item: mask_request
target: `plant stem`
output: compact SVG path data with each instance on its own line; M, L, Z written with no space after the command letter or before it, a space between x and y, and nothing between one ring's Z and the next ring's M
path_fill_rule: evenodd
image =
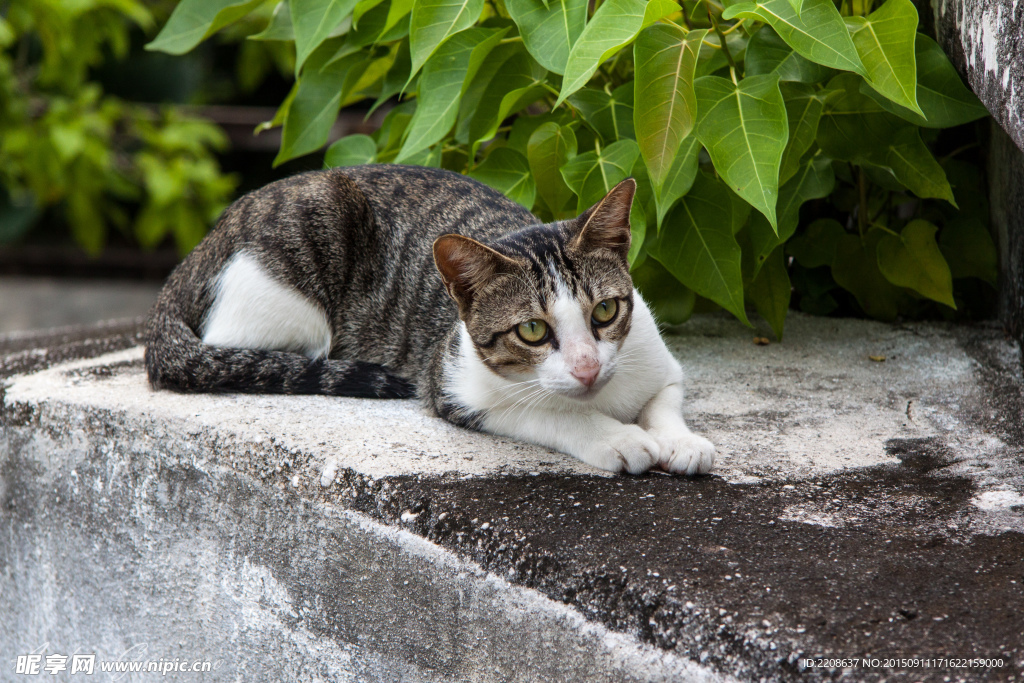
M868 221L867 183L864 171L862 167L857 167L858 173L858 187L859 195L858 218L858 228L862 243L865 236L865 231Z
M721 29L714 15L711 11L710 3L706 5L709 19L721 43L721 48L723 51L730 67L730 72L735 83L737 82L735 73L736 65L728 46L726 38ZM710 0L704 0L707 2Z

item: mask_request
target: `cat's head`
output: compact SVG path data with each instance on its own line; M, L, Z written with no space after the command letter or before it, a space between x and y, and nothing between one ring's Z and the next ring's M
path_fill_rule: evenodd
M481 360L492 371L512 381L537 379L541 387L563 396L585 399L595 395L614 375L620 349L630 329L634 304L632 283L627 259L630 243L629 213L637 184L629 178L615 186L604 199L575 219L526 228L486 244L458 235L443 235L434 244L434 258L447 290L459 307L459 314Z

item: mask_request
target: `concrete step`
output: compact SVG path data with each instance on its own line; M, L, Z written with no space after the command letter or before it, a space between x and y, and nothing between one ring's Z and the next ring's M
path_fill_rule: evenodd
M13 672L16 657L47 645L47 652L96 651L99 659L202 660L214 663L202 680L573 681L770 680L833 678L842 668L817 669L814 659L859 658L851 672L859 680L892 674L882 660L892 657L985 657L1004 662L984 674L1007 679L1024 675L1024 454L1021 419L1024 414L1019 348L996 329L813 318L791 313L786 343L755 346L749 330L722 316L699 316L668 338L688 374L687 420L721 448L715 475L691 479L653 473L638 477L607 476L560 453L462 430L427 415L414 402L305 397L183 395L149 390L130 325L63 331L60 336L0 338L4 379L0 423L0 603L0 668ZM979 672L947 664L914 670L915 680L972 680Z

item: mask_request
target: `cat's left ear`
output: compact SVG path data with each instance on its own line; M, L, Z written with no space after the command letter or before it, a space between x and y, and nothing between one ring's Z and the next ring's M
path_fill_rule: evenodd
M629 250L631 239L629 216L636 189L636 181L632 178L628 178L618 184L599 202L577 218L580 232L572 239L571 247L586 250L605 249L619 253L625 258Z

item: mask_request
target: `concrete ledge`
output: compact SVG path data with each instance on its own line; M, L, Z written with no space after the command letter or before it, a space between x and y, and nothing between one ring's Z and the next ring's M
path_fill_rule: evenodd
M971 656L1004 658L999 678L1024 676L1024 441L1020 417L1024 414L1019 349L995 328L899 325L793 316L786 344L754 347L749 331L722 316L699 317L670 340L689 373L688 420L724 450L719 475L693 480L662 475L611 478L551 451L459 430L423 414L415 404L315 397L184 396L147 389L136 347L85 360L46 349L53 339L8 341L0 435L0 609L0 668L13 671L13 656L49 644L49 652L90 651L114 658L136 645L132 657L209 659L218 663L212 680L683 680L831 678L842 671L800 671L805 656ZM130 344L131 333L119 327L112 335L90 330L56 348L107 349ZM970 680L970 671L940 671L928 677ZM886 673L860 670L858 680Z

